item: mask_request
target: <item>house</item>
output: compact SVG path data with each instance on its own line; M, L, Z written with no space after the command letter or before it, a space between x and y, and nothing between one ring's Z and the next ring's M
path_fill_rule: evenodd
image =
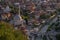
M4 13L2 15L1 14L2 20L6 20L7 19L7 15Z
M2 20L6 20L7 21L11 20L12 14L10 13L2 13L1 16Z
M26 8L31 11L34 11L35 9L36 8L34 3L32 2L27 2L26 4Z

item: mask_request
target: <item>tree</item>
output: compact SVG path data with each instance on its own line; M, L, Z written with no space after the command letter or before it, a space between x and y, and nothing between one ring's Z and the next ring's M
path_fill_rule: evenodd
M9 24L4 22L0 22L0 40L27 40L27 36L22 33L21 31L17 30L14 29L12 25Z
M29 13L28 15L29 11L30 10L22 10L23 14L22 12L23 16L24 21L25 19L26 25L28 25Z
M44 15L46 14L40 16L41 19L46 19L50 17L50 15Z
M57 40L60 40L60 34L57 34L56 37Z
M47 38L44 34L43 39L43 40L47 40Z
M57 10L57 14L59 14L60 16L60 8L57 8L59 9L55 9Z

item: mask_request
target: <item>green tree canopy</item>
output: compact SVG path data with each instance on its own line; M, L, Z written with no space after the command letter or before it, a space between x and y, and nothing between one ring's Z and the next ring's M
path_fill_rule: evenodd
M14 29L12 25L9 24L4 22L0 22L0 40L27 40L27 36L22 33L21 31L17 30Z

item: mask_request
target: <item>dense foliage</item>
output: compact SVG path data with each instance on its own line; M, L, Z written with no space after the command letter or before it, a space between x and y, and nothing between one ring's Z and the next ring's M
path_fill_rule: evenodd
M0 22L0 40L27 40L27 36L24 35L21 31L17 30L14 29L13 26L12 26L9 24L4 22Z

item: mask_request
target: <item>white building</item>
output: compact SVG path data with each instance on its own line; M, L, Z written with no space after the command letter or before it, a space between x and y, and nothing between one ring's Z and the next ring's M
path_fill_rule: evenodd
M8 7L10 6L5 6L7 7L3 9L5 13L6 12L7 13L11 11L12 10Z

